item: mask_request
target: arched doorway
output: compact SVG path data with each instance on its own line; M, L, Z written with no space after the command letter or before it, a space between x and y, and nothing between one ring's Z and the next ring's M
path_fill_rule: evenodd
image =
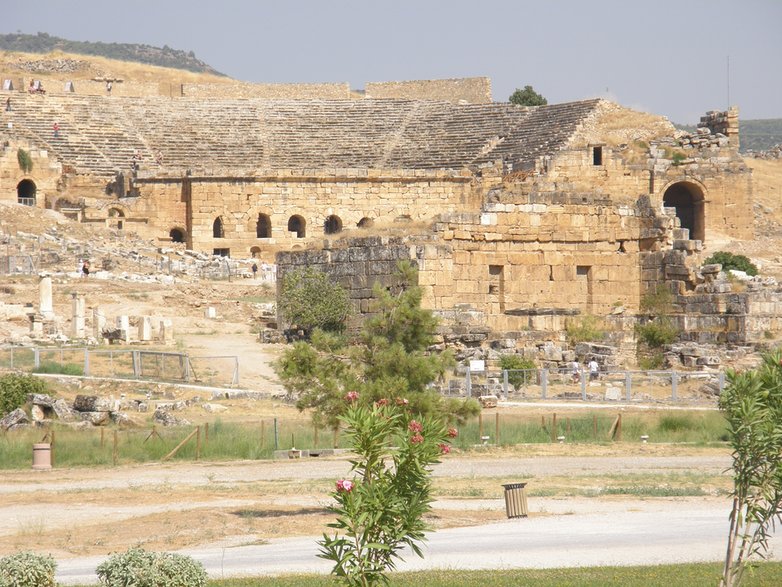
M260 247L255 246L250 248L251 257L255 259L256 258L260 258L261 254L261 251Z
M36 200L37 186L31 179L24 179L17 184L17 191L18 203L30 206L35 206Z
M185 231L180 228L172 228L169 234L171 241L175 243L186 243L185 235Z
M296 233L296 238L305 238L306 234L306 222L303 217L298 215L294 215L289 218L288 223L288 231Z
M324 233L328 235L331 234L336 234L342 231L342 222L340 218L336 215L332 215L327 217L324 223Z
M271 221L270 217L266 214L260 213L256 224L256 232L257 238L271 238Z
M223 221L221 217L217 217L213 223L213 238L224 238L225 236Z
M124 212L117 208L109 208L107 223L108 227L117 229L122 230L124 226Z
M668 187L665 191L663 197L663 206L675 208L676 214L680 221L681 227L688 229L690 239L705 241L705 223L704 194L702 189L696 184L688 182L677 182Z
M372 227L374 223L374 222L371 218L367 217L363 217L357 224L357 227L363 229L367 229Z

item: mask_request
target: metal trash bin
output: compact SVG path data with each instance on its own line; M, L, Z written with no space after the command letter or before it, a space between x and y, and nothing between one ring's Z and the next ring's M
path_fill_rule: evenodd
M33 458L32 469L37 470L47 470L52 468L51 463L51 443L35 443L33 446Z
M506 507L507 518L527 517L528 513L527 500L525 490L526 483L513 483L509 484L503 484L505 491L504 495Z

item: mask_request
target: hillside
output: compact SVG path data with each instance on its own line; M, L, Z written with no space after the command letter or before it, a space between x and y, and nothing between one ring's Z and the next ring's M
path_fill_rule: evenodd
M224 75L196 57L194 53L170 48L166 45L162 48L139 44L71 41L39 32L37 35L23 34L10 34L0 35L0 50L38 54L43 54L57 51L81 55L102 57L122 61L139 63L200 73L222 76Z
M66 78L75 82L83 80L112 78L121 79L127 82L150 82L166 84L195 83L236 83L232 79L224 76L207 73L199 73L178 69L120 60L97 56L80 55L58 51L42 54L0 50L0 72L7 77L34 77L42 80Z

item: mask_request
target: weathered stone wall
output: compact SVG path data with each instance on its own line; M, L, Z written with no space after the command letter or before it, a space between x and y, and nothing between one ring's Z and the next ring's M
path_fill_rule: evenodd
M491 82L490 78L484 77L476 77L474 78L466 78L431 80L381 82L368 82L365 87L365 97L378 99L385 98L419 100L476 103L492 103Z
M456 173L389 170L333 170L316 173L306 170L280 170L272 174L260 173L255 177L189 178L189 189L182 189L182 179L139 179L137 184L144 204L144 213L149 219L149 231L162 238L173 228L186 227L194 249L210 253L215 249L229 249L233 257L249 257L254 246L271 256L279 250L293 247L323 237L325 221L330 216L338 217L344 232L355 231L362 220L378 227L400 227L429 222L440 213L481 206L479 197L471 187L471 178ZM267 238L257 238L257 224L260 214L268 216L272 234ZM288 230L289 219L299 215L304 221L305 239ZM213 229L216 217L221 217L225 237L215 239ZM192 224L188 222L186 201L190 198Z
M551 322L561 322L574 310L583 314L607 314L618 304L632 309L638 307L640 292L639 236L644 221L633 208L586 205L561 199L529 196L526 202L487 204L482 214L453 216L436 225L437 234L453 251L451 261L439 260L432 276L427 276L429 254L421 270L421 284L427 287L427 298L433 307L446 308L465 303L486 313L491 327L497 330L518 330Z
M279 295L286 275L297 270L312 269L326 273L346 290L355 310L349 325L350 329L358 326L363 316L372 311L371 303L375 282L384 287L394 287L400 285L400 280L397 274L398 263L403 260L411 261L415 264L415 247L410 244L409 239L402 237L375 236L371 237L356 238L336 243L325 243L325 248L319 250L288 252L279 253L276 258L277 268L277 290Z
M188 97L201 98L250 98L276 100L346 100L352 98L350 87L348 83L311 83L275 84L261 83L257 84L236 82L231 84L225 83L200 84L190 83L182 84L181 95Z

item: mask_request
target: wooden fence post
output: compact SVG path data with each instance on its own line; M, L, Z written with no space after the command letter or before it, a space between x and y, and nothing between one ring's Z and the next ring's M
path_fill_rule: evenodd
M314 432L313 448L317 448L319 441L319 430L317 426L313 424Z
M208 442L209 440L209 424L207 421L204 426L205 436L204 442L205 446Z
M552 420L551 437L551 442L555 442L557 438L557 414L555 413L554 412Z
M200 460L201 442L201 428L199 425L196 429L197 432L196 437L196 460Z
M484 431L483 424L482 412L479 412L478 416L479 434L479 440L478 444L482 444L483 442Z
M112 461L114 466L118 465L117 464L118 458L118 431L115 429L113 432L113 440Z
M500 425L499 412L495 412L495 445L499 446L500 444Z
M105 443L104 442L104 429L101 425L100 430L100 447L103 448L104 448Z
M597 418L596 414L593 414L593 437L597 440L598 432Z
M262 450L264 448L265 444L265 420L261 420L260 444Z
M51 466L54 467L55 463L55 432L52 428L51 433L51 441L50 452Z
M194 430L182 441L169 453L161 459L161 462L169 459L175 455L182 447L200 431L200 427L198 427Z

